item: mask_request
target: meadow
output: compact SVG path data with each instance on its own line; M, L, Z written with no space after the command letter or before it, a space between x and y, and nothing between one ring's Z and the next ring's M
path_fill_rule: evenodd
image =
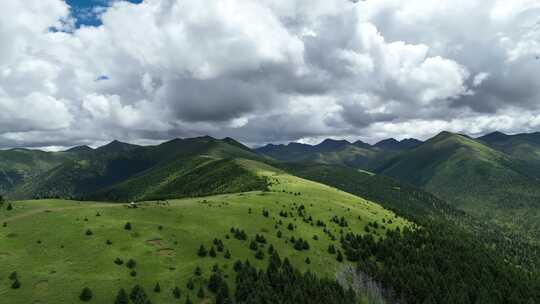
M126 204L56 200L13 201L10 211L5 203L0 214L0 234L3 240L0 244L0 297L10 303L76 303L83 288L89 287L93 295L91 303L113 303L119 288L129 291L137 284L143 287L153 303L184 303L188 295L194 302L205 302L213 296L206 289L207 280L215 265L221 269L230 286L234 286L235 273L233 267L236 260L248 261L261 269L267 266L270 246L302 271L312 271L319 276L333 279L349 262L339 260L327 250L332 243L338 250L340 234L350 232L365 234L367 230L377 238L385 235L385 231L411 224L378 205L334 188L292 176L257 163L243 160L242 164L269 180L269 190L165 201L150 201L137 203L137 208L131 208ZM300 238L309 244L309 249L299 249L294 246ZM231 227L246 232L246 240L238 239ZM21 288L12 289L13 279L9 277L15 271ZM172 291L177 286L181 291L180 299L173 298ZM207 254L203 258L198 254L202 244ZM201 298L196 296L202 286L206 295ZM133 268L126 267L130 259L136 262ZM194 273L198 266L202 271L202 276ZM157 282L160 286L160 292L153 292ZM191 290L187 287L189 280L194 283ZM210 256L212 247L217 256Z

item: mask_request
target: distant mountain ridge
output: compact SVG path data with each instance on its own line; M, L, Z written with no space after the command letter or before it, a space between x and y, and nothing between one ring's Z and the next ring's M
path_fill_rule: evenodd
M30 151L31 154L62 155L63 159L24 179L20 179L7 193L10 198L23 199L43 197L84 198L88 199L122 201L143 199L193 196L226 192L235 190L258 189L264 188L264 183L239 166L234 160L241 158L267 161L266 159L253 152L249 148L230 138L220 140L208 136L185 139L174 139L155 146L141 146L115 141L95 149L79 147L62 152L51 153L39 151Z
M370 170L375 168L382 164L387 159L403 151L415 148L423 142L416 139L406 139L399 141L393 138L380 141L373 145L360 141L356 141L352 143L346 140L325 139L320 143L316 145L312 145L292 142L286 145L282 144L278 145L271 144L255 149L258 153L281 161L290 162L306 161L324 164L328 164L345 165L361 169Z

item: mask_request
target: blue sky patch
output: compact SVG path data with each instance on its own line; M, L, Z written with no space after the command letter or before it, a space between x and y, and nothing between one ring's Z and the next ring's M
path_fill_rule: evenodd
M67 4L71 6L72 14L76 21L76 27L85 26L97 26L101 25L101 21L98 15L103 12L104 8L109 7L114 0L65 0ZM121 0L138 4L144 0Z

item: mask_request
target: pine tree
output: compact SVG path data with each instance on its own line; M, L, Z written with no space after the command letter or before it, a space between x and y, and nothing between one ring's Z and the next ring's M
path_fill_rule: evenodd
M205 298L205 293L203 287L201 286L198 291L197 293L197 297L201 299L204 298Z
M124 229L127 230L131 230L132 228L132 226L130 222L128 222L124 225Z
M343 256L340 250L337 251L337 255L336 259L338 262L342 262L343 260Z
M146 301L147 303L148 297L146 293L143 288L139 285L135 285L137 286L134 286L130 293L129 298L136 304L145 304Z
M89 229L87 229L85 233L88 237L89 236L93 234L93 232Z
M216 293L220 287L222 283L222 279L220 273L216 272L210 276L208 283L208 289L212 292Z
M192 279L190 278L187 283L186 286L189 290L193 290L194 288L194 283Z
M216 257L216 252L214 248L214 246L212 246L209 252L210 257Z
M234 264L233 268L235 272L239 272L242 269L243 265L241 261L239 260L237 260Z
M128 296L126 292L123 288L121 288L118 293L115 300L114 304L129 304L129 301Z
M80 294L79 299L82 301L87 302L91 300L93 296L92 292L88 287L84 287Z
M179 287L177 286L173 289L173 293L172 291L174 298L178 299L181 298L181 291Z
M12 204L10 203L9 203L6 210L9 211L11 211L13 208Z
M199 257L206 257L207 253L207 251L202 244L201 246L200 244L200 247L197 253Z
M11 286L12 289L19 289L21 287L21 283L19 282L18 278L15 278L12 283Z
M259 250L258 250L255 255L255 258L260 260L264 259L264 255L263 251Z
M186 304L193 304L193 303L189 296L187 296L185 303Z
M249 248L252 250L254 250L254 251L258 249L258 246L256 242L255 241L251 241Z
M15 271L11 273L8 278L11 280L14 280L18 278L18 275L16 271Z
M159 282L157 282L154 288L154 292L158 293L162 290L161 289Z
M229 250L225 250L227 251L224 253L224 258L229 259L231 258L231 255Z
M335 246L332 244L330 244L328 248L328 253L333 254L337 253L336 252Z
M229 297L229 291L227 283L224 280L217 291L216 296L216 304L223 304L228 303Z
M136 263L135 260L131 259L130 258L126 264L126 266L130 269L132 269L136 267Z
M202 274L202 269L198 266L197 265L194 271L194 274L197 276L201 276Z

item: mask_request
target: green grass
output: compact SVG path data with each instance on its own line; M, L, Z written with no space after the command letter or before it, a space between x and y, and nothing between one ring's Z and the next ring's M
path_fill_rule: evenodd
M249 249L249 240L262 233L269 243L273 245L283 257L287 257L303 271L311 270L322 276L333 278L343 265L327 252L328 245L334 242L338 249L340 227L329 220L334 216L345 217L350 225L342 229L363 233L363 227L374 220L381 224L383 219L392 220L392 224L385 224L386 230L410 224L378 205L336 189L289 175L262 164L240 159L238 163L261 176L265 176L271 184L269 192L258 191L169 201L169 205L159 205L154 202L143 203L140 208L130 209L121 204L48 200L15 202L13 211L6 211L4 207L0 213L0 222L7 222L7 227L0 227L0 298L9 303L76 303L81 289L86 286L91 288L94 294L93 303L111 303L120 286L129 289L136 284L141 284L155 303L173 303L171 291L174 286L179 286L183 292L181 303L185 301L187 291L186 284L196 266L203 267L203 277L207 278L213 265L218 263L233 284L232 264L238 259L247 259L259 266L265 266L268 254L262 262L254 259L254 252ZM318 226L305 223L300 217L280 218L280 210L296 212L290 208L305 205L307 216L324 221L338 240L333 242ZM197 248L202 244L209 248L214 238L221 239L233 255L230 260L224 258L221 252L216 258L196 256ZM117 258L136 260L137 277L131 277L126 265L118 266L112 262ZM292 236L308 240L311 248L307 251L296 251L290 242L285 242ZM22 286L19 290L11 290L8 276L13 270L18 272ZM232 226L242 229L248 234L248 241L235 240L229 231ZM157 294L151 292L156 282L160 283L163 292ZM189 293L192 299L196 299L195 294L203 279L197 279L195 291ZM134 228L130 232L123 228L129 220ZM292 232L286 228L291 222L298 227ZM376 232L378 236L384 235L385 229L379 228ZM262 215L263 209L269 210L269 218ZM283 237L277 239L276 230L282 231ZM87 228L94 233L90 236L84 235ZM312 264L305 264L306 257L310 257ZM283 224L274 229L280 219ZM111 240L113 245L106 245L106 240ZM313 240L315 234L320 240Z

